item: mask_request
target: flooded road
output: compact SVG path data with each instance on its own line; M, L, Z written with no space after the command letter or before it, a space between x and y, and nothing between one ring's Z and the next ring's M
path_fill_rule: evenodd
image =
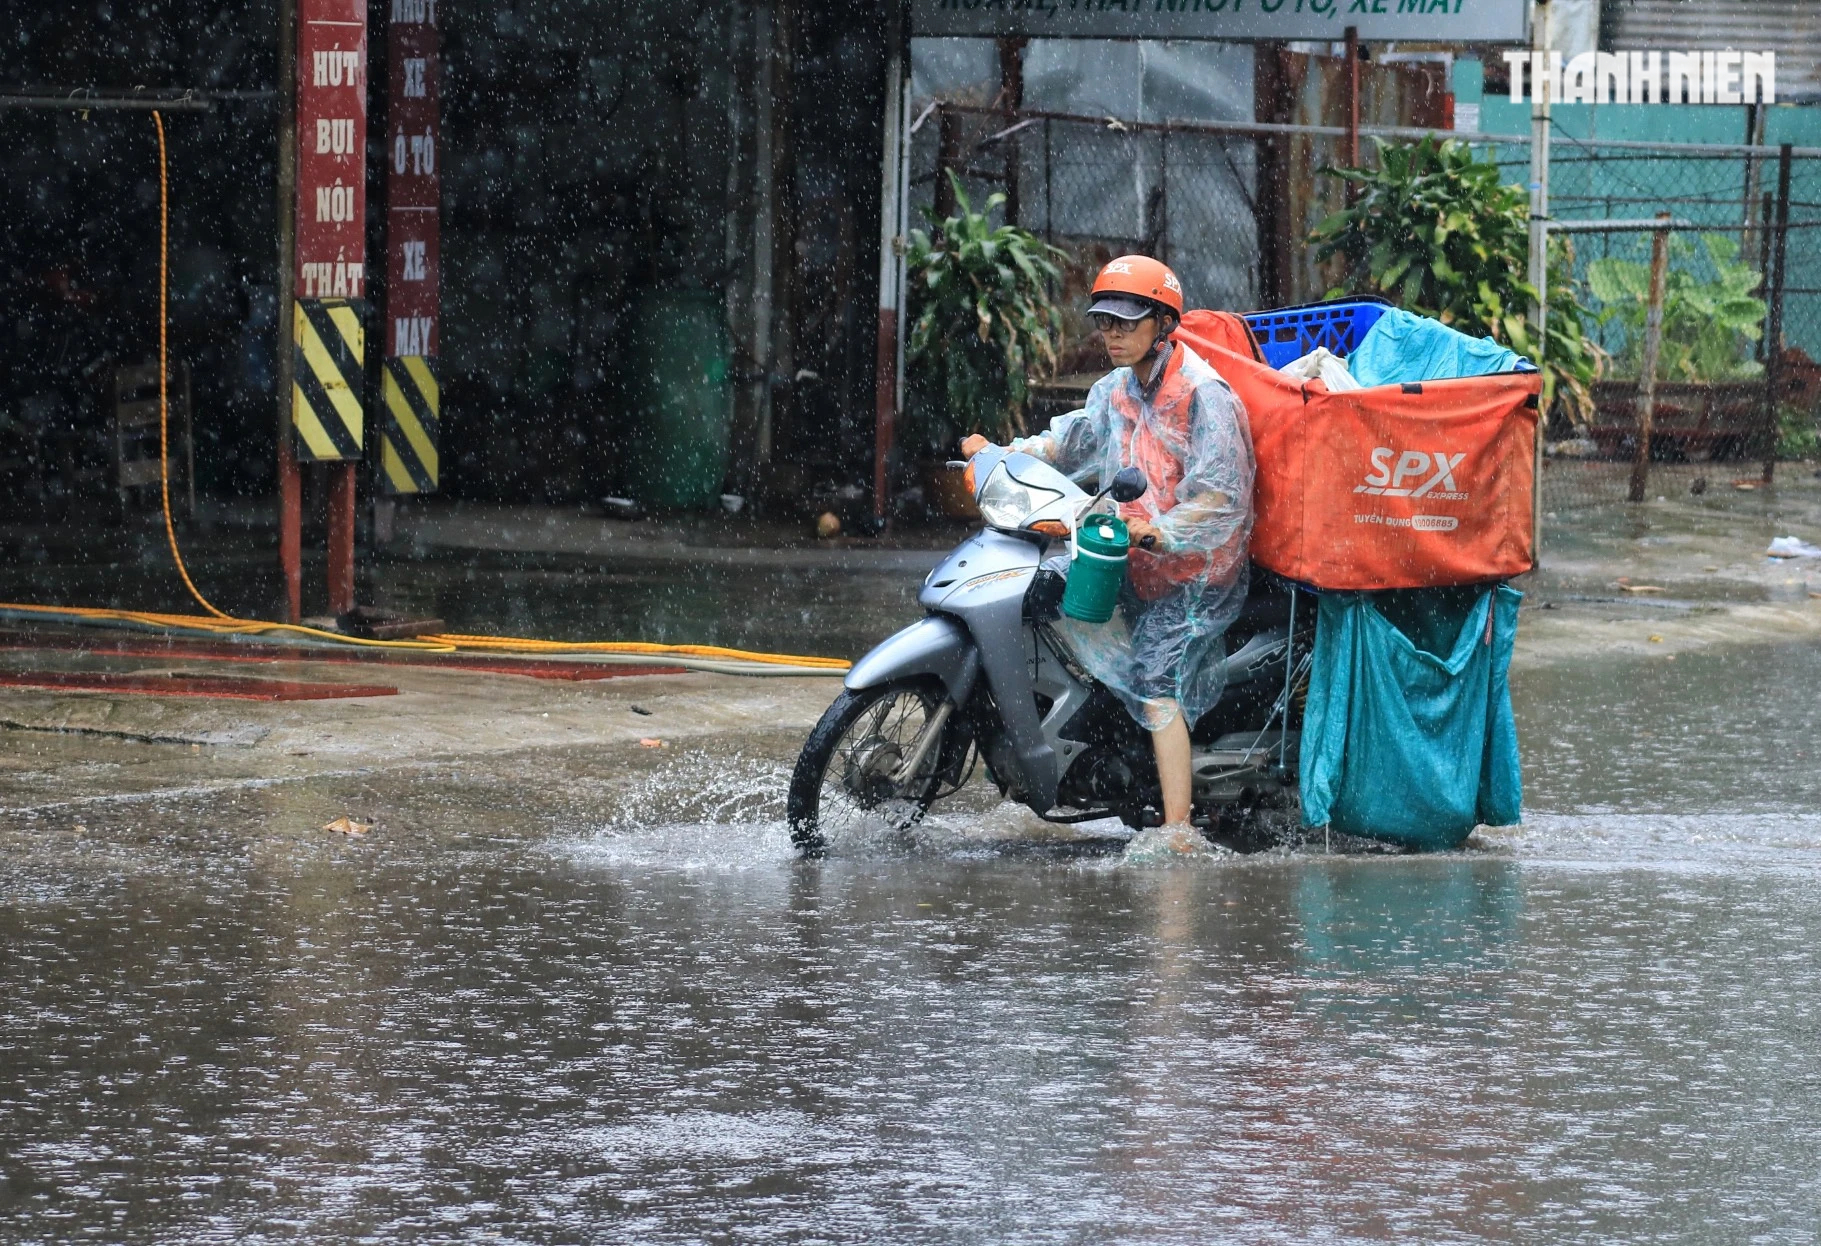
M1527 670L1513 677L1526 761L1528 823L1443 857L1325 854L1320 846L1170 869L1124 869L1099 845L1060 841L1007 810L940 816L914 838L807 865L791 860L779 809L794 740L782 734L631 757L553 753L372 771L187 796L51 806L0 821L0 1238L180 1242L295 1240L1154 1242L1354 1240L1813 1241L1821 1212L1821 800L1821 652L1792 646ZM45 766L102 765L95 742L32 738ZM360 840L319 829L342 811L376 823Z

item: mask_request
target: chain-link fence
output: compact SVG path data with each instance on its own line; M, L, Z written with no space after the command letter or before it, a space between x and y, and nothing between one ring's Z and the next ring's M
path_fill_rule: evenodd
M911 175L913 205L947 216L956 206L951 171L976 211L992 192L1006 195L1004 216L1067 250L1074 260L1071 283L1090 279L1098 264L1118 254L1142 250L1172 264L1199 305L1249 307L1258 302L1258 242L1255 222L1258 181L1257 143L1252 136L1165 125L936 106L920 118L913 133Z
M1107 259L1137 251L1165 259L1182 279L1188 305L1247 310L1314 300L1341 276L1338 271L1318 271L1303 240L1312 227L1341 203L1342 185L1316 170L1346 163L1348 148L1338 128L1277 125L1154 123L932 103L914 122L909 150L912 222L923 227L925 212L942 219L955 211L957 189L977 211L996 192L1007 200L995 217L1019 224L1065 250L1068 256L1063 294L1066 328L1058 378L1038 388L1029 414L1038 421L1077 405L1088 384L1108 367L1104 353L1080 314L1091 279Z
M1645 465L1648 496L1745 488L1765 479L1779 459L1816 457L1821 391L1821 160L1814 151L1769 146L1592 142L1556 135L1550 154L1550 215L1558 223L1550 298L1553 316L1577 313L1598 349L1599 371L1591 384L1559 393L1545 431L1543 508L1558 523L1595 523L1628 496L1639 449L1639 399L1653 232L1636 224L1668 216L1662 339ZM1190 305L1254 310L1317 299L1346 277L1336 266L1319 264L1306 240L1311 228L1343 203L1344 186L1320 170L1349 162L1345 131L1325 126L1165 124L933 105L919 117L911 147L913 204L944 216L955 208L950 172L977 209L995 191L1007 196L1003 216L1065 248L1073 258L1064 303L1073 310L1097 266L1122 251L1142 251L1167 260L1182 277ZM1032 415L1067 406L1105 359L1077 320L1059 380ZM1508 183L1529 182L1529 140L1474 138L1476 151L1499 164ZM1358 148L1362 164L1376 160L1371 136L1403 132L1367 127Z
M1756 146L1592 142L1553 137L1549 171L1553 246L1550 315L1578 315L1599 349L1599 373L1586 392L1558 394L1545 439L1544 510L1557 523L1587 523L1630 496L1720 496L1773 480L1777 460L1814 457L1821 409L1821 262L1821 162L1812 151ZM1664 220L1661 318L1648 436L1641 425L1653 255L1658 221ZM1511 182L1528 180L1529 143L1504 143L1490 149Z

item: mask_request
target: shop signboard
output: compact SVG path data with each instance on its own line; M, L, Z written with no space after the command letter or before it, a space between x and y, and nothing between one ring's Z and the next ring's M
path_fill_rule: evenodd
M345 461L361 458L363 444L362 373L365 340L360 302L366 295L364 236L367 93L367 29L365 0L299 0L296 104L297 162L295 304L292 317L296 362L292 405L299 457L312 461Z
M1339 41L1352 26L1363 40L1509 44L1527 42L1530 0L910 0L914 36L1007 36L1119 39L1266 41L1270 40Z
M438 174L440 66L439 57L438 0L391 0L387 36L388 96L384 150L386 197L386 278L383 335L381 483L388 492L413 495L437 488L440 400L436 366L440 304L440 184Z

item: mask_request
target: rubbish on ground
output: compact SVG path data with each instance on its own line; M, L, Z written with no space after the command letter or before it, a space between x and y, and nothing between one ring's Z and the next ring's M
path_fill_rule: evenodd
M323 830L356 837L365 835L372 828L372 824L355 821L346 815L342 815L323 826Z
M344 634L369 639L387 640L406 639L444 632L446 624L439 618L413 618L399 613L375 607L358 605L336 617L337 630Z
M1322 346L1313 351L1294 360L1278 369L1284 375L1303 380L1321 379L1331 392L1345 392L1359 389L1363 386L1349 371L1345 360Z
M1647 594L1660 593L1666 591L1664 586L1641 584L1633 584L1621 582L1617 586L1623 591L1636 594Z
M667 747L666 742L662 739L646 737L639 740L640 747L651 749L657 749Z
M841 530L841 520L832 512L823 512L816 521L816 533L819 538L827 539L838 535Z
M638 502L630 498L611 496L600 499L599 506L601 513L605 518L633 521L642 520L644 516L644 510Z
M1648 636L1648 641L1651 643L1662 643L1663 639L1662 635L1652 634Z
M720 494L720 502L725 512L731 515L738 515L742 510L746 501L743 496L734 494Z
M652 716L653 711L637 705L630 705L631 712L641 716Z
M1547 457L1578 458L1594 458L1600 453L1599 445L1594 439L1584 438L1571 438L1545 443L1544 452Z
M1732 488L1738 491L1754 491L1760 488L1762 483L1760 480L1748 478L1736 479L1731 482Z
M1772 539L1767 549L1767 556L1779 559L1806 558L1821 558L1821 547L1801 540L1793 536L1783 536Z
M1711 573L1720 571L1721 567L1717 565L1709 565L1704 566L1703 570Z

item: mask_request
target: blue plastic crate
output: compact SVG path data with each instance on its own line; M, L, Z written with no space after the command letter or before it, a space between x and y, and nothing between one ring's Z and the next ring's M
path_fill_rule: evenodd
M1390 304L1373 296L1347 299L1246 314L1245 319L1268 365L1276 369L1320 347L1342 357L1349 356Z
M1352 298L1248 314L1243 316L1269 367L1279 368L1322 346L1341 357L1349 356L1391 303L1369 295ZM1533 372L1537 369L1527 360L1519 360L1516 372Z

